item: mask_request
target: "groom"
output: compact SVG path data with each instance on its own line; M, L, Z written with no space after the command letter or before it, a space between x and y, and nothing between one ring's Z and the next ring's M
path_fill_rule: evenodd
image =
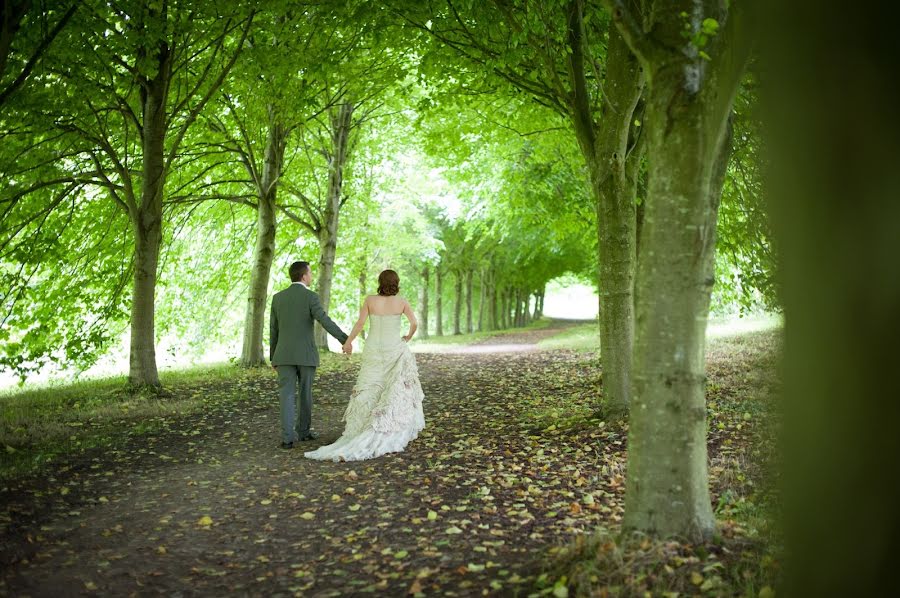
M270 362L278 374L280 393L282 436L282 448L291 449L295 441L315 440L318 436L310 430L312 405L311 388L316 369L319 364L319 354L314 342L314 319L320 322L324 329L343 344L348 336L327 315L321 305L318 295L308 288L312 278L309 262L298 261L291 264L289 272L292 283L290 287L275 294L272 300L270 320ZM300 386L299 396L297 390L298 381Z

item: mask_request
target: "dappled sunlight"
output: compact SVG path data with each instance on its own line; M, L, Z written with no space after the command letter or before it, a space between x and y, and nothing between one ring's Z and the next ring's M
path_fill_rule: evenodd
M707 327L707 338L712 339L728 337L764 330L775 328L783 326L783 317L779 314L762 314L743 317L736 317L710 318Z

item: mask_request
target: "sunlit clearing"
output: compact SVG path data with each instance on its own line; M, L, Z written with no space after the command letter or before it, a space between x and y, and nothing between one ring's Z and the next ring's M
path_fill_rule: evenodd
M574 277L568 275L552 280L547 286L544 307L544 315L551 318L566 319L594 319L598 317L598 296L593 286L585 283Z

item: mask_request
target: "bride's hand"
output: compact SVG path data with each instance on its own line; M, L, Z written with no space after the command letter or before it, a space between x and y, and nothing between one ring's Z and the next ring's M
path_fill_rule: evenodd
M409 342L410 338L411 340L412 335L405 335L401 338L406 342Z
M349 340L343 344L342 348L342 352L349 355L352 354L352 344Z

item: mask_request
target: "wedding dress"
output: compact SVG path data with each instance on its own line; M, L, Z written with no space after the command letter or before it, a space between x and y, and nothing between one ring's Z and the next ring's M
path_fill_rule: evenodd
M369 315L369 333L363 352L360 371L343 418L345 428L340 438L333 443L303 454L308 458L320 460L347 461L370 459L387 453L403 451L409 442L416 438L425 425L422 403L424 396L419 380L415 358L401 335L401 315Z

